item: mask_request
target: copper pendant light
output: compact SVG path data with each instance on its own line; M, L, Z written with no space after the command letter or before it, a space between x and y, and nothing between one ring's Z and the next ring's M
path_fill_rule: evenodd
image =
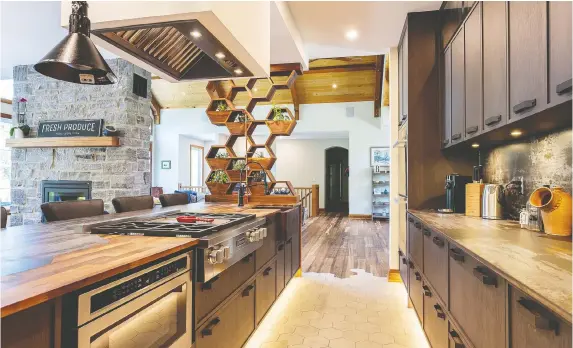
M72 12L69 19L69 34L48 53L41 61L34 65L35 70L44 75L56 79L81 84L105 85L115 83L117 78L99 52L90 38L90 21L87 15L88 5L86 1L72 1Z

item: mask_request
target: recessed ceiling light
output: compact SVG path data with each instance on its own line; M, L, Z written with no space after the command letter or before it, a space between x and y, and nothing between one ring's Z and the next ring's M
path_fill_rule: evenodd
M199 31L195 30L190 33L190 35L194 38L198 38L202 36L202 35Z
M219 59L223 59L225 58L225 54L223 52L219 52L215 54L215 58L216 57Z
M472 148L479 148L479 144L478 143L474 143L470 146L472 146Z
M256 92L258 91L258 88L254 87L256 88L253 88L253 91Z
M234 72L235 74L240 75L244 72L240 69L235 69Z
M518 137L522 135L522 131L517 129L516 130L512 130L510 133L510 135L514 137Z
M185 92L181 92L181 95L184 96L187 94Z
M358 36L358 32L355 30L350 30L345 33L346 40L347 39L351 41L355 40Z
M337 84L333 83L335 84L332 84L332 88L335 89L337 88Z

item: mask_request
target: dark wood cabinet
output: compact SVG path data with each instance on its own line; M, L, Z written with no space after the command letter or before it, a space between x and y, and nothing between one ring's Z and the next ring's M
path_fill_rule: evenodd
M444 53L443 63L442 84L443 88L442 93L442 114L443 118L442 123L442 147L446 147L451 145L451 138L452 104L452 84L451 86L452 78L451 72L452 67L451 54L451 50L448 46Z
M424 301L424 331L432 348L448 348L448 323L446 315L446 308L434 295L431 291L426 291Z
M448 348L469 348L470 346L465 344L465 342L459 333L458 329L454 327L452 323L450 322L447 324L449 325L448 330Z
M32 307L2 318L2 329L0 347L23 348L27 348L31 347L38 348L44 348L59 347L61 334L57 328L61 328L61 301L48 301Z
M441 22L442 24L441 29L442 47L446 47L452 38L462 21L463 17L463 1L448 1L444 2L444 6L441 12Z
M277 271L277 261L266 267L256 276L256 303L255 307L256 313L256 322L259 323L267 312L275 300L277 295L276 289L277 277L276 279Z
M286 281L285 274L285 242L280 242L277 246L277 257L276 274L276 278L277 296L282 292L285 286L285 279Z
M451 76L451 112L452 116L451 127L451 143L454 144L464 140L465 128L465 72L464 68L465 64L465 54L464 33L462 29L453 39L451 47L451 59L452 63Z
M509 102L510 109L508 123L539 112L547 106L547 2L540 2L511 1L508 5L509 11Z
M410 261L408 265L409 285L409 296L415 311L421 323L423 323L423 319L424 317L423 313L424 307L424 294L423 296L424 289L422 276L422 272L416 268L414 264Z
M209 318L196 332L196 348L238 348L242 347L255 328L255 284L251 283L244 286L241 292L231 299L227 305Z
M408 219L408 240L409 256L410 260L413 260L416 265L423 271L423 245L422 224L414 218L410 217Z
M551 0L548 4L548 9L549 71L549 105L555 105L571 99L572 93L572 18L572 3L569 1L559 2Z
M546 347L557 348L568 348L573 346L571 325L558 318L537 302L533 300L515 288L511 287L510 294L510 331L511 347L528 348Z
M508 107L507 86L508 77L507 66L507 4L504 2L498 2L488 1L482 3L483 35L483 128L485 131L497 128L506 124Z
M449 310L470 340L475 348L505 347L506 333L506 281L479 262L450 243L449 282Z
M465 59L465 121L464 136L466 140L482 133L483 116L482 109L483 104L482 97L482 41L481 4L478 4L469 15L464 25Z
M300 214L300 210L298 207L296 210L296 214L292 214L287 221L287 234L291 239L291 271L285 274L290 278L297 272L300 267L300 235L301 225Z
M293 272L292 271L292 238L288 240L285 243L284 256L285 254L284 260L285 268L284 266L285 272L285 286L286 286L292 277Z
M404 29L404 34L402 42L402 50L403 68L402 75L404 88L403 89L403 100L402 111L403 117L407 118L408 114L408 56L409 58L408 51L408 26L406 25Z
M437 293L436 295L447 304L448 294L448 241L440 234L433 231L426 227L423 227L422 232L424 236L424 274Z
M277 231L276 215L274 215L267 219L267 236L263 240L263 246L256 250L255 254L256 254L255 260L256 266L256 270L258 270L270 260L276 253L276 241Z
M407 290L409 287L409 271L408 260L406 254L403 250L400 249L398 253L399 253L399 268L400 276Z

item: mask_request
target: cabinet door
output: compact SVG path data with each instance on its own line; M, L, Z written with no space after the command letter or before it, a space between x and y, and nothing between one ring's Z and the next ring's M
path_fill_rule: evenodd
M464 26L465 39L465 138L469 139L482 133L483 116L482 109L483 104L482 99L482 39L481 6L479 3L470 14Z
M443 84L443 121L442 142L442 146L445 147L449 146L451 143L451 132L452 110L452 102L451 95L452 97L451 72L452 67L451 54L451 49L449 46L444 53L444 61Z
M277 296L276 289L276 260L275 263L265 268L262 272L257 275L256 280L256 322L259 323L274 302Z
M407 290L409 287L409 277L408 260L405 254L402 250L398 250L399 256L399 269L401 278Z
M448 241L441 235L433 231L426 227L423 227L424 242L424 274L435 290L442 301L447 303L448 295Z
M562 2L548 1L549 39L549 104L554 105L571 99L572 83L572 3L569 1Z
M202 327L196 331L196 348L238 348L242 347L255 328L255 284L249 284L222 309L209 318Z
M449 286L449 308L452 315L457 321L475 348L505 347L506 327L506 281L494 273L486 267L454 246L450 249Z
M485 131L504 125L507 121L508 100L507 95L507 84L508 80L507 67L507 2L486 1L482 3L483 18L483 119L484 117L483 127Z
M285 285L289 282L292 277L292 238L285 242Z
M452 70L451 85L452 91L451 95L452 101L451 111L452 115L451 143L454 144L462 141L465 130L465 82L464 57L465 53L464 42L464 33L462 29L452 41L451 50Z
M276 268L277 288L277 296L282 292L285 286L285 242L280 242L277 247L277 264Z
M450 321L449 325L448 338L449 343L448 347L451 348L465 348L470 346L466 345L464 341L460 335L459 334L457 330L452 324Z
M270 218L267 219L267 236L263 240L263 246L256 250L255 254L256 254L255 260L256 266L256 270L258 270L265 264L275 255L276 251L276 240L277 232L276 230L278 226L276 222L276 214Z
M292 274L290 275L294 276L300 267L300 237L298 233L296 233L292 238L292 243L291 248L292 252L291 263L291 270Z
M510 83L510 109L508 123L539 112L547 106L547 6L545 2L510 1L509 5L509 47L510 71L509 75Z
M404 86L403 93L404 91L403 100L403 115L408 116L408 28L406 23L403 41L403 76Z
M399 92L399 116L398 114L399 121L399 125L403 124L402 123L404 111L403 103L404 89L403 68L404 64L403 53L403 44L401 44L398 48L398 84L399 84L398 88Z
M511 347L530 348L538 347L567 348L572 347L572 334L571 325L558 318L537 302L533 300L518 290L512 287L510 294Z
M412 218L409 218L409 228L408 232L409 254L410 257L419 268L419 269L423 271L423 246L422 227L421 223Z
M410 283L409 292L409 296L411 300L413 306L420 322L423 323L423 319L424 317L423 313L424 307L424 287L422 278L420 270L416 269L415 265L409 261L409 285Z
M445 307L430 291L425 294L426 296L424 300L424 331L432 348L448 348L448 323L445 312Z

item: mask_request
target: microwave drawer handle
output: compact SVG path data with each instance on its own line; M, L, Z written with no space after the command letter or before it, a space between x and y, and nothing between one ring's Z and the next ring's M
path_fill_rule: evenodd
M501 115L497 115L495 116L489 117L484 120L485 125L490 126L491 126L500 122L502 118L502 116Z
M562 95L572 91L572 79L570 79L566 81L557 85L556 88L556 92L558 95Z
M434 244L440 247L444 247L445 243L444 240L443 240L438 237L434 237L432 240Z
M463 263L465 260L465 256L461 253L459 252L455 249L450 249L449 252L449 256L456 261L459 262Z
M250 285L246 287L242 292L242 297L246 297L250 295L250 292L253 288L254 290L254 285Z
M559 334L559 323L556 319L551 317L547 314L542 313L543 311L540 306L535 302L531 300L521 297L517 302L531 314L536 329L552 331L557 335Z
M434 304L434 306L433 306L436 312L437 317L443 320L445 320L446 316L445 313L439 304Z
M530 99L532 100L527 100L522 102L518 104L513 107L513 112L516 113L520 113L528 109L530 109L536 106L536 99Z
M213 328L220 323L220 318L218 317L211 320L211 321L201 332L202 337L209 336L211 336L213 332Z
M473 275L481 281L484 285L497 287L497 278L495 275L489 274L490 273L484 269L486 268L479 266L478 266L473 269Z
M207 282L203 283L201 287L202 290L208 290L212 289L213 283L219 279L219 275L216 275L216 276L212 278Z
M465 346L462 341L458 333L454 330L450 330L448 334L449 334L449 336L453 342L454 344L453 348L465 348Z

